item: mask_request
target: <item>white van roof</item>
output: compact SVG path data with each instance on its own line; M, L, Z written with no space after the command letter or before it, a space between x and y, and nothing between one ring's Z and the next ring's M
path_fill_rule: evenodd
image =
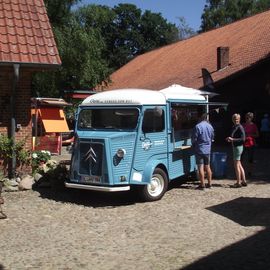
M183 100L187 101L201 101L199 102L207 101L205 95L209 95L210 93L190 88L183 87L178 85L173 85L165 89L158 91L146 89L120 89L101 92L90 96L85 99L82 103L82 105L131 105L165 105L168 100L175 101L179 101Z

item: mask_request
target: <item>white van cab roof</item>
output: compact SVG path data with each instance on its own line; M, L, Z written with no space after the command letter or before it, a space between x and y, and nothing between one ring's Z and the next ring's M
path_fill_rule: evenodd
M206 96L214 93L205 92L200 90L179 86L181 85L173 85L169 87L159 91L146 89L131 89L131 88L106 91L95 94L88 97L82 102L82 105L131 105L165 105L168 100L173 100L177 101L181 100L202 101L200 102L207 101Z

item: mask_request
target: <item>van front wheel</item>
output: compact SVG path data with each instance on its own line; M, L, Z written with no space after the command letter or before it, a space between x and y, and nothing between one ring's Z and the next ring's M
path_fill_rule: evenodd
M168 185L168 179L166 174L162 169L158 168L156 168L153 173L151 179L150 183L144 186L141 193L143 200L148 201L155 201L161 199L166 191L167 191Z

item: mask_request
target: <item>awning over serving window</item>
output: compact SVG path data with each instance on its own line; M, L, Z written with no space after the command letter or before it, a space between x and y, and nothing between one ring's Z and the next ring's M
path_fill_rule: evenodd
M63 110L64 109L58 108L39 108L38 110L38 114L42 121L46 132L68 132L69 130Z

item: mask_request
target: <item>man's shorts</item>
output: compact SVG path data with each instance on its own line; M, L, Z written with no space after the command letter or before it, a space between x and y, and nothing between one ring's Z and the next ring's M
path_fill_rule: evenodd
M233 149L233 160L241 160L241 156L243 152L243 145L239 145L241 146L234 146Z
M196 159L196 164L199 165L209 165L210 163L210 154L197 154L195 155Z

